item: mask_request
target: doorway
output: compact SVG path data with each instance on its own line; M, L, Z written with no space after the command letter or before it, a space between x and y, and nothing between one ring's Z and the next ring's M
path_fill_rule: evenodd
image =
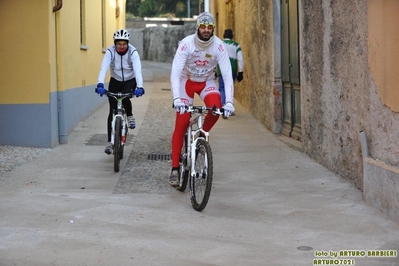
M298 0L281 0L281 50L282 54L281 61L281 71L283 90L283 121L282 134L300 141L302 140L301 131L301 96L299 58L299 33L298 10Z

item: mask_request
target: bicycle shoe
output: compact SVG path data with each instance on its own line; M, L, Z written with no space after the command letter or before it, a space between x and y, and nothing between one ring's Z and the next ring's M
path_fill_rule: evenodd
M179 171L177 170L173 170L172 169L171 174L169 177L169 185L175 188L179 186L178 175L179 177Z
M127 117L130 129L134 129L136 127L135 118L132 116L128 116L130 117Z
M106 147L105 149L105 153L109 155L113 152L113 144L110 142L108 142Z

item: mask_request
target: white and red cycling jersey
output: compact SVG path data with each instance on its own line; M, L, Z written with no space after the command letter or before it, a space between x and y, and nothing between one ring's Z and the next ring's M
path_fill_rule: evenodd
M213 38L213 42L204 50L200 50L195 44L195 40L197 33L185 37L180 43L174 57L172 70L170 79L173 99L180 97L181 81L183 78L195 82L205 82L215 78L215 68L218 64L222 70L222 75L225 82L226 98L226 102L230 102L233 103L234 95L234 84L233 82L230 61L222 40L215 36Z

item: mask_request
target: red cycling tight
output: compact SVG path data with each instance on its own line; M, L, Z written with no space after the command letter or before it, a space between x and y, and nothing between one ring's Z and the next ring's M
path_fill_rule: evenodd
M187 79L184 86L185 90L183 92L181 89L181 99L185 104L192 104L196 92L204 102L207 107L214 107L221 108L221 99L220 94L213 79L206 82L193 82ZM176 112L176 116L175 127L172 137L172 167L175 168L179 167L180 152L182 148L184 135L189 125L190 113L184 113L181 116L179 112ZM205 117L203 127L204 131L210 131L215 124L219 118L219 115L213 115L209 112Z

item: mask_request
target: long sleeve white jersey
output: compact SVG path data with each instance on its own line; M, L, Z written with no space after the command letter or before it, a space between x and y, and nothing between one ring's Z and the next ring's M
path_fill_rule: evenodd
M221 39L215 36L213 38L213 43L205 50L199 50L195 44L196 33L186 37L180 41L176 52L173 61L171 73L171 86L173 99L180 97L179 87L181 77L196 82L204 82L208 80L214 79L214 75L215 67L219 64L225 84L226 102L230 102L233 103L234 95L234 86L229 58L229 57Z
M224 41L224 45L227 51L232 65L233 73L242 72L243 72L244 68L244 62L242 50L238 42L236 42L230 39L225 39Z
M136 78L137 87L143 87L143 79L142 74L141 61L138 53L135 47L130 44L128 50L123 56L117 53L115 45L110 46L107 50L105 54L103 59L98 77L98 83L104 83L105 77L109 68L111 77L119 81L127 81Z

